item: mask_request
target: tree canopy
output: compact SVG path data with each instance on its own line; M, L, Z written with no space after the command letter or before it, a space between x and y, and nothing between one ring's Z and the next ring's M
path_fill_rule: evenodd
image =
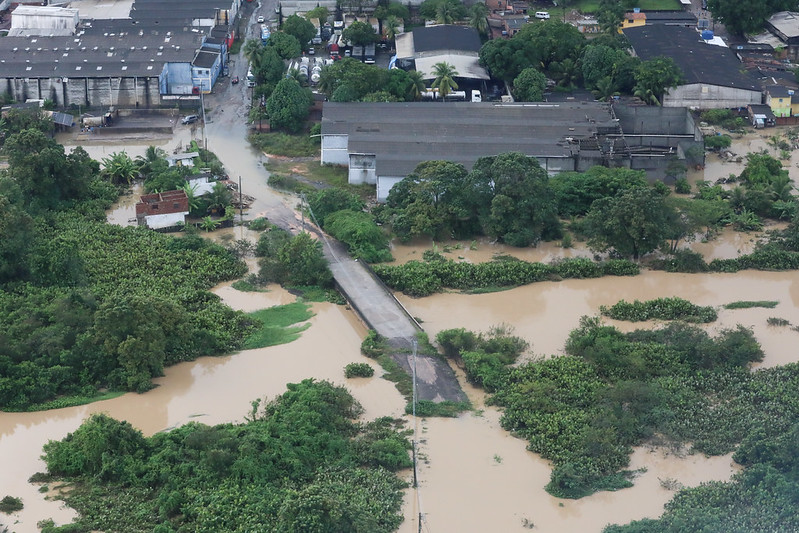
M526 25L510 39L496 39L486 42L481 48L479 55L481 65L485 66L495 77L508 81L515 79L526 68L541 68L548 74L560 67L567 59L575 62L579 59L585 44L585 38L574 25L556 20L549 20Z
M342 32L342 38L346 41L350 41L353 45L360 46L364 46L376 42L379 38L373 27L365 22L359 21L355 21L345 28Z
M312 102L309 90L304 88L294 79L282 79L277 85L266 103L266 109L269 117L271 128L276 129L281 129L296 133L304 128Z
M708 0L707 5L713 19L723 24L732 33L740 36L757 31L763 27L763 23L773 14L780 11L796 10L796 3L791 0Z
M523 70L513 81L513 95L515 100L523 102L533 102L542 101L544 92L546 88L546 77L535 68L530 67Z
M306 18L294 14L284 19L280 29L287 34L294 36L300 44L302 46L310 42L312 38L316 35L316 27Z
M639 64L635 72L635 81L634 94L648 104L661 105L664 94L668 92L669 88L679 85L684 78L682 73L672 58L666 57L656 57Z
M286 60L298 57L302 51L302 43L294 36L284 32L273 32L267 42L266 47L269 48L273 48L281 59Z
M612 250L622 256L636 259L659 248L670 234L669 224L674 218L673 210L666 204L665 198L661 192L651 187L634 187L623 191L618 196L601 198L594 201L585 219L586 232L589 236L588 244L591 248L602 252Z

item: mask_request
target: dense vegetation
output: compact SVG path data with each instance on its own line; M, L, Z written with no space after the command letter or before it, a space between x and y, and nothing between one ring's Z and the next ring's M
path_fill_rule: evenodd
M744 465L752 461L743 459L742 450L761 450L768 436L788 439L799 410L795 385L799 377L799 365L749 372L747 364L762 359L762 350L750 331L741 327L723 331L713 338L700 329L677 321L657 331L640 330L625 334L594 319L583 317L580 327L571 333L566 348L568 355L509 367L515 358L492 352L473 341L475 334L458 330L442 332L438 339L449 355L462 358L469 379L494 394L489 401L504 408L501 426L529 442L529 448L555 464L547 490L556 496L578 498L598 490L613 490L630 485L625 470L632 447L656 436L680 443L692 443L692 450L708 454L726 454L741 443L737 456Z
M374 218L371 214L364 212L365 205L358 195L337 187L332 187L312 192L307 195L309 207L312 215L326 232L347 245L349 253L355 258L371 263L376 262L390 261L394 258L390 254L388 237L384 231L376 225Z
M261 234L256 250L256 254L259 258L259 281L263 283L275 282L288 287L317 286L323 288L332 286L333 276L328 267L322 251L322 244L306 233L301 233L295 236L282 229L273 226Z
M119 194L113 183L118 182L126 165L110 165L103 171L80 147L69 153L41 132L49 120L33 115L26 124L31 127L19 132L8 131L3 153L8 156L9 168L0 177L0 364L0 409L26 409L66 394L87 400L100 388L143 391L151 387L150 378L161 374L164 366L206 355L226 352L239 347L253 321L221 304L207 289L217 282L242 275L247 267L221 247L193 235L178 239L139 228L123 228L106 224L104 210ZM50 407L67 405L76 401L68 398L46 404Z
M562 235L553 192L546 172L535 158L512 152L478 159L471 172L467 173L463 166L443 161L422 162L412 173L393 187L389 193L385 208L378 213L379 220L390 224L394 233L403 241L419 236L428 236L434 238L467 238L478 235L487 235L514 246L528 246L542 240L552 240Z
M63 440L46 443L44 458L49 474L74 484L64 497L80 514L76 526L67 526L50 531L202 532L239 531L299 532L329 532L340 531L374 533L394 531L402 521L401 511L403 482L393 472L410 466L407 432L399 430L401 422L385 417L365 424L354 421L363 410L346 390L326 382L305 381L288 385L288 391L262 408L255 401L247 423L210 426L193 423L146 438L129 424L97 413Z
M714 308L710 306L698 306L686 300L676 297L660 298L642 302L637 300L632 303L622 300L610 307L600 306L600 314L616 320L637 321L643 321L655 319L664 320L681 320L687 322L714 322L717 318L717 314Z
M614 259L598 262L583 258L561 260L551 264L526 262L507 257L500 258L486 263L468 263L449 260L438 254L426 253L426 261L411 261L402 265L374 265L373 269L382 280L391 288L416 297L426 296L448 288L462 290L508 288L541 281L556 281L562 279L594 278L608 275L627 276L639 274L639 265L626 260Z

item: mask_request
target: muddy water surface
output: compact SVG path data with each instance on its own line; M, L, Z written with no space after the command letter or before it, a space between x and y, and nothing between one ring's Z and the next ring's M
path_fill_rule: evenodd
M645 270L641 275L632 277L607 277L598 279L535 283L508 291L475 295L451 293L416 299L398 294L400 300L412 314L422 320L422 325L431 336L444 329L459 327L480 331L501 323L513 325L516 334L530 342L533 353L541 355L561 354L569 332L578 326L580 316L596 316L601 306L610 306L623 299L627 301L654 299L660 297L679 296L699 305L721 306L739 300L772 300L780 302L775 309L719 310L719 321L705 327L712 331L741 324L752 328L767 354L763 365L771 366L799 359L793 344L799 340L799 333L786 328L769 327L766 322L769 317L781 317L799 326L799 275L795 272L768 272L746 271L735 274L676 274ZM625 331L648 325L609 321Z

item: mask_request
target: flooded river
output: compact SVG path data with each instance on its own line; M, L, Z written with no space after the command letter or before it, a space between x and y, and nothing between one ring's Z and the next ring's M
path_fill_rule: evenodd
M316 303L310 328L291 344L184 363L167 369L154 390L84 406L37 413L0 413L0 493L22 497L26 508L0 521L18 533L37 531L36 521L51 517L58 523L68 522L75 514L57 501L48 501L27 478L45 467L39 458L43 444L75 430L90 413L103 412L128 421L148 435L194 420L210 424L243 420L252 399L280 395L288 383L312 377L346 385L366 409L365 417L402 416L404 401L391 383L380 379L376 364L358 354L365 329L345 307ZM499 428L499 411L485 406L482 392L464 385L477 410L455 419L426 419L417 422L421 466L419 495L408 489L401 533L416 533L421 512L427 532L528 531L598 533L607 524L658 516L673 493L660 483L673 480L689 487L707 480L726 480L736 469L729 456L710 458L669 454L659 449L636 449L631 468L647 467L630 489L596 495L576 501L555 499L543 491L551 473L548 463L525 449L525 443ZM753 328L767 355L762 367L798 360L791 347L799 338L798 332L766 325L768 317L779 317L799 326L799 274L749 271L735 274L672 274L648 271L637 277L538 283L498 293L477 295L441 294L421 299L398 296L431 336L445 328L462 327L480 331L504 322L531 343L531 354L562 354L565 340L582 315L597 315L600 306L627 300L680 296L698 304L718 306L737 300L779 300L775 309L720 310L718 322L707 326L712 331L740 323ZM278 204L291 205L294 200L270 191L260 160L242 141L243 132L234 131L236 116L230 111L230 117L215 117L208 129L209 148L219 155L232 177L242 175L246 193L258 198L249 217ZM591 256L585 248L561 249L555 243L523 251L477 242L472 250L468 244L448 252L447 257L478 262L489 259L496 253L512 253L525 259L547 261L558 257ZM293 301L293 297L275 286L265 293L240 293L226 284L214 289L230 306L248 311ZM753 236L725 231L715 243L700 244L709 257L730 257L751 250ZM377 370L375 378L348 380L343 377L344 364L369 361ZM399 262L420 257L424 247L396 245L394 252ZM92 156L102 158L119 149L103 145L86 146ZM124 149L134 158L151 143L131 144ZM232 238L253 237L240 227L228 231ZM616 324L624 330L652 325ZM126 215L121 211L116 223L125 223ZM175 141L162 147L171 153Z

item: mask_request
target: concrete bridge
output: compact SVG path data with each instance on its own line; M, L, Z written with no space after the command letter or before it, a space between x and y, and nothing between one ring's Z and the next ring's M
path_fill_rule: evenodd
M338 288L353 309L365 324L387 340L391 350L391 356L410 376L413 372L413 344L422 328L367 265L349 256L344 245L313 227L313 231L324 243L324 252ZM421 400L462 402L467 399L451 367L441 358L417 353L415 360L417 383L417 398Z

